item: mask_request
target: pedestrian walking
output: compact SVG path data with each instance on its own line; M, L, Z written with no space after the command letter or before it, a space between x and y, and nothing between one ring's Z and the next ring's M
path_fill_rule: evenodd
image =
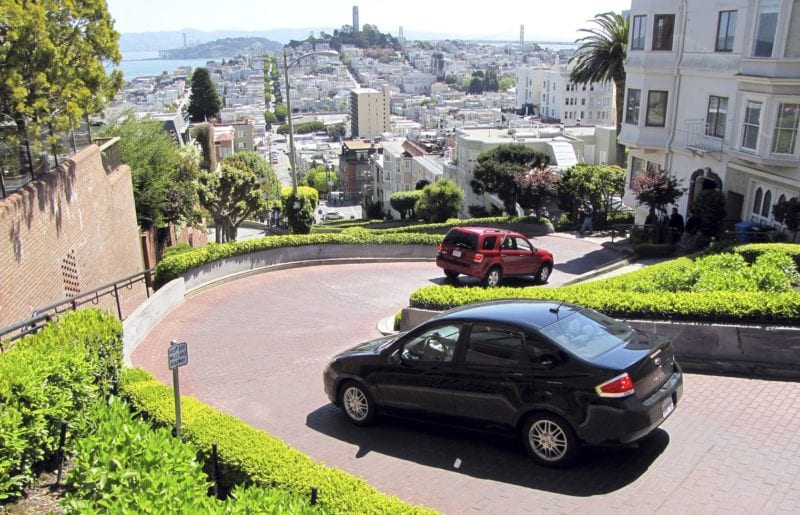
M594 209L590 201L586 201L580 210L583 215L583 222L580 231L580 235L587 234L592 234L593 230L593 217Z
M668 225L671 230L671 240L673 245L677 245L681 238L684 231L684 221L683 216L678 213L678 209L675 207L672 208L672 213L670 217Z

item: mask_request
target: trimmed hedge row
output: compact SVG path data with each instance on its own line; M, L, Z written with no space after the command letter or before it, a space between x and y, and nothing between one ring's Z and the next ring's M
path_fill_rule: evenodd
M533 219L527 216L516 217L506 216L495 217L464 219L451 219L445 222L439 223L420 224L386 229L375 229L374 232L381 234L401 234L418 232L443 234L451 228L459 226L491 226L511 224L532 223L544 223L545 219Z
M212 486L200 460L197 447L173 437L171 429L164 427L153 427L151 423L133 415L129 404L117 397L112 396L105 402L97 402L81 428L81 436L75 444L75 455L66 478L67 493L63 503L68 513L93 513L100 510L110 513L269 513L277 514L326 513L321 509L309 506L309 496L299 496L275 489L237 486L231 493L231 497L224 501L209 495Z
M263 431L254 428L191 397L182 397L182 438L202 449L211 449L212 443L217 443L221 478L226 489L235 484L252 484L274 487L299 494L307 494L313 486L318 488L318 501L322 507L336 513L435 513L428 509L407 504L396 498L381 493L365 482L340 470L316 463L311 458ZM147 414L155 423L166 426L175 425L173 391L142 369L126 369L123 373L120 393L137 409Z
M791 256L794 260L798 269L800 270L800 244L790 243L755 243L749 244L739 245L733 248L733 251L743 256L748 263L754 263L757 257L767 251L777 251Z
M729 322L738 323L781 323L796 324L800 316L800 292L797 288L797 269L786 271L787 255L775 250L775 246L769 245L764 247L743 249L755 259L756 267L748 267L744 259L735 254L710 255L696 260L681 258L648 267L639 271L594 282L556 288L458 288L451 286L428 286L415 291L410 298L410 305L417 308L443 310L466 304L497 299L519 298L564 301L586 306L618 318Z
M319 234L274 236L220 244L213 243L191 251L167 257L156 265L154 285L157 288L180 276L187 271L205 264L222 259L275 248L309 245L340 244L362 245L367 244L435 245L439 243L441 238L435 235L417 234L378 234L365 230L354 230L333 234Z
M23 338L10 351L0 354L0 500L17 497L24 486L34 480L36 467L52 458L57 450L61 421L65 420L72 426L82 419L97 399L106 395L115 383L122 363L122 330L120 322L106 313L95 310L84 310L65 314L55 323L50 323L38 333Z

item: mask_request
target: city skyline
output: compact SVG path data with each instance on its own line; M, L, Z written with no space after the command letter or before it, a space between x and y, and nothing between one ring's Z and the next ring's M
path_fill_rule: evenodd
M144 0L134 3L127 0L107 0L108 9L115 21L115 27L121 33L179 31L190 28L204 31L225 30L262 31L309 28L329 32L352 23L352 7L358 5L360 24L376 25L380 31L397 36L399 27L403 27L405 37L413 39L421 35L439 34L465 39L518 40L520 25L525 25L525 37L527 41L541 40L570 42L580 37L579 29L588 27L588 21L597 14L608 11L619 12L630 7L630 0L569 0L556 4L516 1L505 4L508 9L482 10L461 7L456 8L451 4L424 2L420 0L408 0L400 6L375 0L336 2L320 0L301 0L283 3L270 3L269 8L254 0L238 0L224 10L216 9L217 3L208 0L178 1L168 3Z

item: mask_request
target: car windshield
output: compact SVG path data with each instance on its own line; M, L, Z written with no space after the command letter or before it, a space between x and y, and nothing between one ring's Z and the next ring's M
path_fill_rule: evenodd
M627 343L631 340L634 334L633 329L623 323L594 311L586 309L581 309L545 327L541 330L543 334L559 344L566 350L584 359L592 359L614 348Z

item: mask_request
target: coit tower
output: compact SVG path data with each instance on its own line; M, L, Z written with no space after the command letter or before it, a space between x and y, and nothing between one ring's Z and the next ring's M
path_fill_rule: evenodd
M358 6L353 6L352 14L353 20L353 29L354 33L358 33L360 28L359 23L359 21Z

